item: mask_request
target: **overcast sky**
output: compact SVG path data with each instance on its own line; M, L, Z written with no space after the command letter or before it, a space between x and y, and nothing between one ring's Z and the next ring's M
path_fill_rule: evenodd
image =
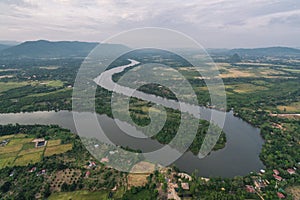
M210 48L256 47L269 46L285 46L300 47L300 0L198 0L189 1L179 0L151 0L147 1L143 0L87 0L83 1L75 0L0 0L0 40L15 40L19 41L45 39L50 40L67 40L96 41L100 42L110 36L132 28L151 27L153 26L174 29L182 32L192 37L205 47Z

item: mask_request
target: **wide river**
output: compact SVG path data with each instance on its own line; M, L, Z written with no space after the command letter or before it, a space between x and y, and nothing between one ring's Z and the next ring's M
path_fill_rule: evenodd
M230 177L241 175L245 175L251 172L258 171L265 167L259 158L259 155L264 142L260 135L260 130L237 117L233 115L233 112L226 113L225 123L223 129L226 135L227 141L225 148L220 150L211 152L209 155L201 159L189 152L184 153L174 164L181 170L191 173L197 170L200 176L207 177L213 176ZM62 111L56 112L53 111L49 112L16 113L0 114L0 124L18 123L21 124L56 124L64 128L70 129L72 132L77 133L74 123L72 112L66 111ZM154 140L147 140L147 142L139 143L139 138L134 138L124 133L117 125L114 120L105 115L97 115L98 119L104 131L111 133L109 136L110 140L119 145L126 146L147 151L156 148L162 147L163 146ZM85 125L87 130L93 128L93 124L89 124L89 119L95 114L89 113L80 113L79 117L86 122ZM210 119L212 109L200 107L201 118L206 119ZM125 122L119 122L122 123L122 127L127 127L132 131L138 132L133 126ZM215 114L220 111L213 110ZM137 133L133 135L141 135Z

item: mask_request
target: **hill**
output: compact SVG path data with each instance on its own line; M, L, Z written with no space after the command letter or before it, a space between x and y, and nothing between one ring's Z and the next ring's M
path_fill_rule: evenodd
M229 51L230 54L234 54L236 53L239 55L244 57L245 56L300 56L300 49L293 48L287 47L267 47L265 48L261 48L245 49L241 48L237 49L233 49Z
M52 42L44 40L40 40L38 41L28 41L12 47L5 49L0 52L0 56L3 58L51 58L72 57L80 57L85 56L99 43L92 43L72 41L66 41Z
M82 57L86 57L99 43L80 42L76 41L62 41L54 42L43 40L37 41L28 41L15 46L3 49L0 53L0 57L3 59L26 58L30 58L34 59L39 58L59 58ZM105 44L105 48L109 51L114 51L126 48L127 49L129 48L125 46L117 44Z
M11 46L3 44L0 44L0 51L1 51L10 47L11 47Z

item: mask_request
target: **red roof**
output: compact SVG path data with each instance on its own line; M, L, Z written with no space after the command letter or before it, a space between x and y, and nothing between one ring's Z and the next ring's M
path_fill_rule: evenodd
M287 169L287 172L290 174L295 174L295 170L293 169Z
M254 193L255 191L254 187L250 185L246 185L246 188L247 192Z
M281 199L285 198L285 195L279 192L277 192L277 196Z
M90 175L90 171L87 171L86 174L86 176L89 176Z
M281 181L282 179L283 178L277 175L273 174L273 176L276 180Z
M275 169L273 171L275 175L279 175L279 171Z

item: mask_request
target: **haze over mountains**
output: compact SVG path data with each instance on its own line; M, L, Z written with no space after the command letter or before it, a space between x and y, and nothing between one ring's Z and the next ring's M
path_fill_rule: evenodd
M57 58L80 57L85 57L100 43L90 42L66 41L61 41L55 42L44 40L40 40L36 41L27 41L18 45L12 46L5 44L1 44L0 40L0 59L28 58L32 59L45 58ZM217 54L230 55L237 54L242 57L253 56L300 56L300 49L285 47L268 47L264 48L258 48L248 49L244 48L232 49L208 49L209 54ZM108 51L112 51L120 49L130 49L124 45L116 44L105 44Z

